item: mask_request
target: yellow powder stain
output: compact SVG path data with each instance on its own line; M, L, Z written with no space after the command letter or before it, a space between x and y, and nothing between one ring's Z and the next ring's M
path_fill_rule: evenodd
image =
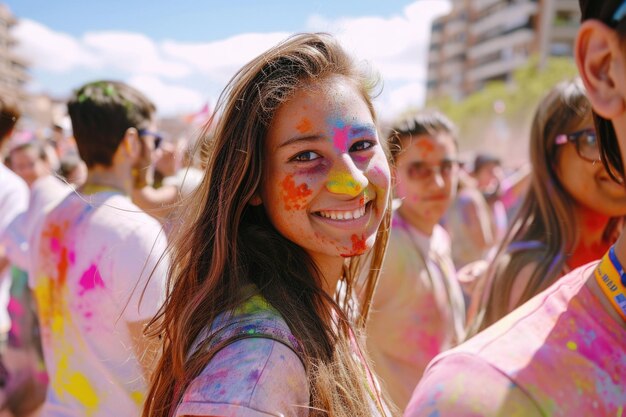
M618 408L617 417L622 417L623 413L623 406L619 406Z
M143 405L144 401L144 393L139 391L134 391L132 392L131 393L131 397L134 402L138 405Z
M573 351L577 350L577 346L576 342L572 341L568 341L566 345L568 349L572 350Z
M340 173L332 173L329 180L327 184L327 188L330 192L338 194L345 194L354 197L358 196L361 193L362 189L361 185L355 180L353 176L345 172Z
M76 372L72 372L69 368L69 352L65 351L61 356L57 365L58 369L53 386L55 391L60 398L64 398L66 394L70 395L80 403L85 409L87 416L93 415L97 410L99 403L99 399L95 390L88 379L80 373Z

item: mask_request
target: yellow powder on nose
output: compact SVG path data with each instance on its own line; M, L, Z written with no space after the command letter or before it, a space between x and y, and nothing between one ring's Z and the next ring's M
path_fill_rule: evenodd
M337 173L331 174L331 177L328 182L327 185L328 190L334 193L341 194L346 194L351 196L355 196L359 195L362 189L361 185L355 180L353 176L347 173L343 172L344 173Z

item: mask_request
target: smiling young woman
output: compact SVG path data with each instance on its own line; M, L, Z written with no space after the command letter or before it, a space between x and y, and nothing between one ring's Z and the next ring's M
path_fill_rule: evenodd
M301 34L274 47L244 66L229 84L220 101L221 118L217 124L205 176L186 215L184 229L172 248L174 262L170 272L170 290L163 309L152 325L155 334L163 335L163 350L143 416L257 416L278 415L301 416L373 416L388 413L360 346L361 332L386 245L390 214L390 173L384 145L379 139L367 79L332 37L322 34ZM363 307L354 304L353 281L367 263L369 269Z

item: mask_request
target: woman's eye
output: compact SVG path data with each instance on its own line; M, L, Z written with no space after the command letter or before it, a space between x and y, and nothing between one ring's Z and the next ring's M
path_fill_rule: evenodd
M364 140L360 140L362 141L355 142L350 148L350 152L353 152L365 150L370 148L375 145L372 141Z
M306 151L297 155L293 158L291 159L294 161L305 162L314 160L320 158L320 155L312 151Z

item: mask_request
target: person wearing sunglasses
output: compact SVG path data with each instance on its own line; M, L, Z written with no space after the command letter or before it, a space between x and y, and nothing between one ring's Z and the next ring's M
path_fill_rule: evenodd
M424 111L394 127L388 139L393 161L394 192L399 205L393 216L389 244L374 297L367 327L367 347L372 356L374 368L382 383L397 407L403 411L427 363L440 352L453 346L461 339L465 313L463 297L450 254L450 238L446 231L438 224L454 197L457 186L459 167L455 128L445 116L439 113Z
M620 263L626 261L626 236L622 236L611 246L618 231L610 226L610 217L623 217L626 192L623 181L626 125L626 80L623 69L626 64L626 49L602 22L584 22L576 42L577 64L583 74L596 72L597 77L584 80L590 99L586 98L580 80L559 84L538 107L531 135L532 187L504 245L492 265L485 298L487 311L498 303L500 308L485 316L488 320L546 286L553 284L502 319L466 342L432 361L412 397L404 417L538 416L621 416L626 402L624 383L626 377L625 310L616 300L626 299L626 276ZM601 109L612 134L604 134L598 142L593 129L590 101ZM584 16L598 16L601 9L616 9L620 2L581 1ZM563 272L592 260L563 276Z
M600 155L591 113L591 106L580 79L560 83L551 90L539 105L531 127L530 148L530 160L532 165L531 186L517 216L512 222L503 241L473 295L469 311L470 323L468 335L476 334L495 322L548 287L571 270L601 257L615 240L622 224L622 216L626 215L626 190L612 180L600 161Z

